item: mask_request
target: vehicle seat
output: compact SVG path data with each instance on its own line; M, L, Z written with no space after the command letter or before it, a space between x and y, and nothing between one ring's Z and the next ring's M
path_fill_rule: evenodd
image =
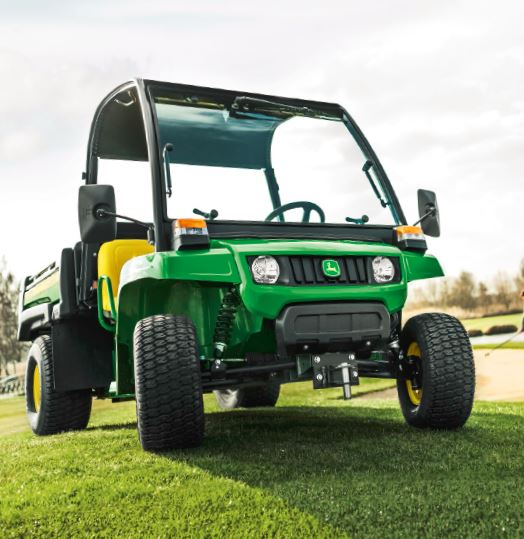
M115 301L115 308L118 304L118 295L120 275L123 265L129 260L135 257L153 253L154 247L145 240L139 239L118 239L113 241L102 244L98 254L98 277L106 275L110 279ZM109 296L107 288L104 284L102 293L103 307L103 311L110 312L110 307Z

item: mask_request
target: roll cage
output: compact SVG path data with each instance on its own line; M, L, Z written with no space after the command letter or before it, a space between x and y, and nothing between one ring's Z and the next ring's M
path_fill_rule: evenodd
M155 100L160 94L186 96L189 101L195 96L220 104L230 110L240 98L249 102L280 104L298 111L292 115L301 115L300 110L312 110L320 116L341 120L357 143L367 161L368 168L372 165L398 224L406 224L406 220L396 195L383 167L373 149L358 126L346 110L338 104L242 92L147 80L137 78L118 86L103 99L95 112L90 131L85 172L83 176L87 184L97 183L98 158L149 161L151 171L155 236L155 247L157 251L170 250L171 219L167 216L166 191L166 181L159 121L155 108ZM392 227L380 225L366 225L266 222L249 221L213 221L207 224L211 237L270 237L334 239L354 239L391 243ZM247 168L260 168L264 170L274 209L280 205L277 182L271 165L270 153L266 151L267 155L265 162L258 160L255 164L251 163ZM281 111L274 114L285 120L286 114Z

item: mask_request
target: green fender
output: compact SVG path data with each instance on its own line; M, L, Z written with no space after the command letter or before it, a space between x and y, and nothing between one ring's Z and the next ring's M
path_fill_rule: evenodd
M411 252L403 252L404 263L406 274L406 278L408 282L416 280L425 279L444 276L444 272L438 260L432 255L427 255Z

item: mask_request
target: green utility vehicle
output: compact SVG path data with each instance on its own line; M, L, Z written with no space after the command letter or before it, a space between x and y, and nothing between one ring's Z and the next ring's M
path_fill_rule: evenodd
M418 190L419 221L410 227L391 184L373 149L347 111L337 104L136 79L117 88L104 99L96 111L89 136L86 169L79 192L80 242L62 250L60 259L24 281L20 298L19 340L31 341L26 374L27 411L31 428L39 436L87 427L93 397L123 401L135 398L139 437L144 450L163 450L200 445L204 432L203 393L214 391L221 408L276 406L281 384L310 380L314 389L340 387L346 399L362 377L396 379L403 417L413 427L460 428L470 416L475 384L473 357L468 337L459 321L446 314L423 314L402 322L408 282L444 275L437 259L427 253L425 235L440 236L439 214L434 192Z

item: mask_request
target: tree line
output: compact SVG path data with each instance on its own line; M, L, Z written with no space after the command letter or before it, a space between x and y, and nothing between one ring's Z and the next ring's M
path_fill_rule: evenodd
M26 345L17 341L18 309L19 283L13 274L7 270L5 261L1 260L0 263L0 377L7 376L15 373L17 363L22 360L23 355L26 349Z
M489 281L477 280L473 272L463 271L455 278L447 278L435 280L430 280L414 292L410 303L412 307L426 307L445 308L454 307L475 315L485 315L522 310L522 301L521 294L524 289L524 259L522 259L517 272L513 275L504 271L499 272Z

